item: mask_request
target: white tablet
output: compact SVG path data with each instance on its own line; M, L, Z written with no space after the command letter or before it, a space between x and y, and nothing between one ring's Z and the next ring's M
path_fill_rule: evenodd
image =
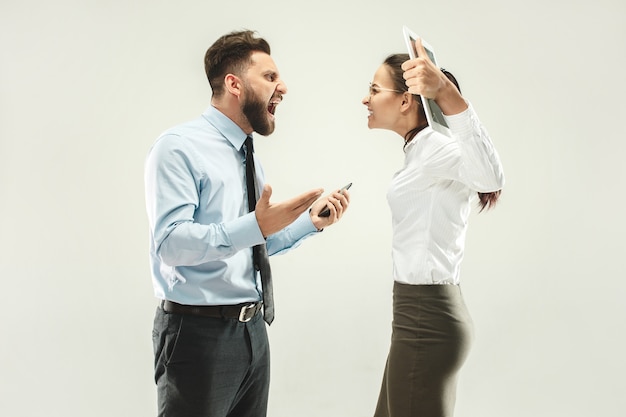
M432 129L448 136L452 136L449 128L446 122L441 109L434 100L425 98L421 95L421 100L424 108L427 120ZM417 52L415 46L415 41L417 40L418 36L406 26L403 26L403 33L409 56L413 59L417 57ZM439 68L433 48L422 38L422 44L432 62Z

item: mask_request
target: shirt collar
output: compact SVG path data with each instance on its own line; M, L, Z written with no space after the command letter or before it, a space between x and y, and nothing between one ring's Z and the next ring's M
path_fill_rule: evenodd
M218 130L232 145L236 149L240 151L247 136L245 132L233 121L212 105L201 115Z

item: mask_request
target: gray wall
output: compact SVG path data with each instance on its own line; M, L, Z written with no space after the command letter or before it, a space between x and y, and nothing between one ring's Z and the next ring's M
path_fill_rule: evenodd
M507 182L499 209L472 217L461 284L476 325L476 340L460 378L457 407L458 416L618 416L626 406L623 377L626 372L622 297L626 290L624 201L625 101L626 4L617 0L551 2L532 0L512 4L495 0L431 2L388 1L238 2L178 1L3 1L0 5L0 266L2 284L0 334L0 416L154 416L155 390L152 378L151 322L156 302L152 294L147 257L148 234L143 195L143 163L147 150L162 130L200 114L209 104L210 92L201 64L205 49L220 35L239 28L255 29L272 44L274 58L290 90L278 110L277 131L257 143L276 202L320 185L328 191L352 180L352 204L344 220L289 254L272 259L276 278L277 320L270 330L273 358L270 416L369 416L374 408L389 342L391 313L390 218L385 199L387 184L402 162L402 139L390 132L367 130L366 111L360 102L377 67L388 53L405 51L400 29L404 23L423 36L437 51L440 64L455 73L490 133L503 160Z

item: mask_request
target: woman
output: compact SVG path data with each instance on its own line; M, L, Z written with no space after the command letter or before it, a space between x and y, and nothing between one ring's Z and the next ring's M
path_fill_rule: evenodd
M499 158L488 135L471 107L462 97L454 76L432 64L418 39L418 58L411 60L404 54L389 56L376 72L368 96L361 101L368 109L368 127L394 131L404 138L405 163L393 177L387 196L392 214L393 233L392 244L393 270L393 327L392 338L375 417L444 417L453 415L456 392L456 378L469 350L472 334L472 323L459 287L459 269L462 258L467 224L472 202L477 200L480 210L494 207L505 182ZM440 106L452 134L451 138L429 128L418 94L433 99Z

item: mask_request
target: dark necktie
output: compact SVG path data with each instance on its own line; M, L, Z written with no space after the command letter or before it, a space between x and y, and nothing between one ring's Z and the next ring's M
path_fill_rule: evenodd
M274 318L274 313L273 292L269 260L265 244L253 246L253 264L256 271L260 271L263 295L264 320L270 325ZM254 211L258 197L257 193L256 180L254 161L253 154L254 152L252 136L248 136L245 141L246 181L249 211Z

